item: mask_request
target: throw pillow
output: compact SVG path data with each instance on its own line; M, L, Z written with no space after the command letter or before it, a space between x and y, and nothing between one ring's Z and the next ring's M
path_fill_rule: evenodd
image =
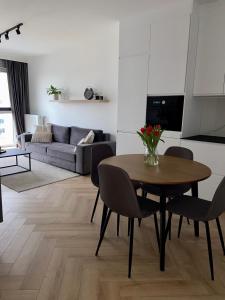
M48 125L36 125L35 133L42 132L46 132L51 133L51 124L46 124Z
M51 143L52 141L52 133L50 132L35 132L32 136L31 143Z
M87 135L87 136L81 139L77 145L86 144L92 144L94 140L95 134L92 129ZM77 146L75 146L74 151L75 152L76 152Z

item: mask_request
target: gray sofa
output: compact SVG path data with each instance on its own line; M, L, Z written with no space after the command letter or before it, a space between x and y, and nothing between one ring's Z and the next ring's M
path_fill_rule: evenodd
M20 139L21 139L20 143L22 148L31 151L31 157L34 159L59 167L78 173L82 175L86 175L90 173L91 153L91 148L99 144L106 144L110 145L115 154L116 148L116 143L111 141L110 140L110 135L105 133L101 130L89 129L77 127L66 127L52 124L51 128L53 136L53 139L52 143L31 143L32 134L26 133L21 135ZM94 130L95 136L93 144L85 144L77 145L79 141L83 138L88 134L90 130ZM74 150L75 146L77 147L75 153Z

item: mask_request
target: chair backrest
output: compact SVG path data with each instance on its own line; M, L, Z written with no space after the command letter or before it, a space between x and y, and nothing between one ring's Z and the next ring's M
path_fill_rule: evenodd
M119 214L130 218L134 218L141 217L141 211L138 202L134 187L127 173L123 169L113 166L102 164L100 164L98 168L99 174L100 192L101 198L107 207L113 211Z
M215 219L225 211L225 176L217 188L212 200L210 208L208 211L207 219L210 220Z
M92 147L91 154L91 178L92 182L95 186L99 187L99 183L98 168L99 163L104 159L105 159L114 155L112 148L109 145L105 144L100 144Z
M174 146L170 147L166 150L164 154L170 156L178 157L186 159L193 160L193 152L189 149L183 147L177 146Z

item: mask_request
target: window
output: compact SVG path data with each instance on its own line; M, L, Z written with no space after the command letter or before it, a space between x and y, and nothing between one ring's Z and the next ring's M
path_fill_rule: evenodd
M1 68L0 71L0 146L10 146L14 145L14 130L12 114L10 101L7 74L6 70Z

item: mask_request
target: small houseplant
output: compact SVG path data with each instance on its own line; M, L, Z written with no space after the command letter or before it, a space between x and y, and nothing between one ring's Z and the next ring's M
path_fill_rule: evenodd
M57 88L52 85L50 85L50 86L47 90L47 94L53 97L53 100L59 100L60 96L61 96L62 92L61 90Z
M156 150L159 141L163 141L164 142L161 138L161 136L163 132L160 125L156 125L154 126L148 125L150 126L146 126L140 129L137 133L141 138L146 148L146 151L144 161L147 165L152 166L158 165L159 159L158 161L158 156Z

